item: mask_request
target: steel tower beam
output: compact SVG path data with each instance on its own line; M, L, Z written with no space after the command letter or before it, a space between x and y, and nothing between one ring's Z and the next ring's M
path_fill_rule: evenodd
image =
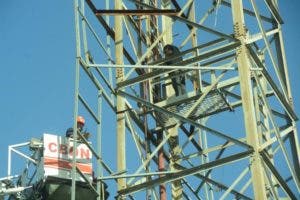
M250 150L231 156L227 157L198 166L191 168L179 171L169 175L167 175L163 177L155 179L154 180L130 187L126 189L119 191L119 195L122 195L131 193L136 192L145 188L154 186L155 185L172 181L177 180L190 175L197 174L202 170L209 169L231 162L234 162L247 157L251 155L254 151Z
M74 117L84 110L95 123L98 135L96 152L92 145L88 145L97 161L98 181L114 180L117 184L109 184L118 199L153 199L157 200L174 199L205 199L209 200L230 198L237 199L298 198L294 185L299 187L299 142L295 124L298 118L294 110L283 43L282 27L283 19L279 12L277 1L267 0L258 4L245 3L241 0L221 0L199 2L194 0L179 1L173 0L115 0L106 5L105 10L102 1L82 0L80 5L75 5L77 61L75 90L76 94ZM186 94L178 96L174 95L174 88L172 81L178 71L185 77ZM181 52L166 59L163 53L163 48L167 44L178 46ZM84 81L92 83L98 102L91 106L90 88L85 86ZM285 183L282 168L278 163L288 167L289 184ZM116 151L117 157L107 154L107 149L99 150L108 144ZM107 132L117 132L114 136L115 142L107 139ZM182 58L182 61L171 65L165 64ZM116 121L107 123L107 117L115 117ZM234 174L232 169L237 169L241 174ZM107 41L107 46L103 45L102 40ZM108 21L114 21L113 27ZM86 73L78 73L81 69ZM73 197L76 191L73 187Z
M253 99L254 99L253 95L251 78L250 69L251 68L250 61L248 57L248 50L246 46L246 33L244 17L243 10L243 4L242 0L231 0L233 18L235 33L235 37L240 40L241 44L237 51L237 59L240 81L242 102L243 108L244 120L246 132L247 139L247 143L253 147L254 151L253 157L251 159L251 166L252 180L255 199L267 199L267 194L266 190L264 177L264 173L263 169L261 165L261 159L259 153L259 141L258 136L257 123Z
M117 142L117 169L118 171L122 171L126 170L126 150L125 143L126 145L125 136L125 116L124 112L125 108L125 102L123 97L118 95L116 100L117 104ZM116 44L115 48L116 64L122 65L124 63L123 58L123 35L122 16L118 15L115 18L115 38ZM116 69L116 82L118 83L122 81L123 81L124 75L124 68L120 68ZM126 187L126 179L119 179L118 182L118 190L125 189ZM115 0L115 10L122 9L122 0Z

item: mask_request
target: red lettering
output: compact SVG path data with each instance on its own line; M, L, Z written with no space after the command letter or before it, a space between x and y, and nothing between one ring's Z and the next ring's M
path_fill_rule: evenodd
M57 144L52 142L53 143L49 143L48 148L50 152L57 152Z
M90 150L89 149L85 149L81 148L80 150L80 154L81 158L89 159L90 157Z
M54 142L50 142L48 145L48 148L50 152L54 153L58 152L60 154L67 155L71 157L73 157L73 155L74 147L70 146L69 146L66 144L58 144ZM76 157L83 159L90 159L91 155L91 153L90 149L86 148L79 147L80 148L76 149L76 153L75 151Z
M68 146L63 144L61 144L59 150L60 153L63 154L68 154Z
M70 147L69 151L69 155L72 156L73 156L73 147ZM76 153L76 158L78 155L78 150L76 150L75 155Z

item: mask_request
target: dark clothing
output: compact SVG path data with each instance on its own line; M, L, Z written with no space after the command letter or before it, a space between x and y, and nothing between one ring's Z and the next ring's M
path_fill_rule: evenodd
M73 137L73 128L68 128L66 132L66 137Z
M73 131L73 127L72 129L71 127L67 129L66 133L66 137L69 138L73 138L74 133ZM89 139L90 135L90 133L85 131L82 131L82 128L78 128L78 129L82 135L85 139ZM78 139L81 137L77 136L77 140Z
M180 71L181 70L169 73L170 76L176 76L171 79L172 81L172 85L175 91L175 94L176 96L183 95L186 93L185 86L185 77L184 75L180 75Z
M74 132L72 127L71 127L67 129L66 133L66 137L73 138ZM78 129L81 134L82 132L82 128L78 126Z
M175 93L176 96L182 95L186 93L185 84L185 75L183 74L182 73L183 70L177 70L172 72L171 73L170 71L169 76L171 76L172 83ZM171 45L166 45L164 48L164 50L165 58L169 58L175 56L175 55L180 53L180 51L178 47ZM182 57L177 57L179 58L173 59L171 60L166 62L165 65L179 65L179 63L183 61Z

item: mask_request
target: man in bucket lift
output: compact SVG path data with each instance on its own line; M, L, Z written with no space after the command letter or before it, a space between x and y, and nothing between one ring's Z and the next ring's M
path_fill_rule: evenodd
M175 93L176 96L183 95L186 93L185 84L185 76L186 75L182 74L182 70L177 70L172 72L171 73L170 71L169 76L171 76L172 83ZM171 57L175 56L180 53L180 52L179 48L173 45L167 44L168 45L164 46L163 51L166 59ZM182 57L178 57L178 58L170 60L165 63L167 65L177 65L183 60Z
M77 128L80 133L84 135L83 136L87 139L89 138L90 134L87 132L82 133L84 125L85 125L85 120L82 116L78 116L77 119ZM74 132L72 127L71 127L67 129L66 133L66 137L69 138L73 138L73 136Z

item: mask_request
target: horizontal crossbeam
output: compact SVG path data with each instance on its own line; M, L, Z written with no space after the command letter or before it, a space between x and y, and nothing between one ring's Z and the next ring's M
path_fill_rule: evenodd
M98 15L177 15L178 13L178 11L173 9L158 9L140 10L118 10L114 9L116 10L97 10L95 14Z
M249 156L253 153L253 150L250 150L230 156L217 160L207 163L191 168L179 171L172 174L168 175L155 179L136 185L130 187L125 189L119 190L118 193L120 195L125 195L139 191L148 188L154 187L154 186L168 182L174 181L182 178L188 176L200 173L201 171L217 167L226 164L233 162L235 162L241 159L247 158Z

